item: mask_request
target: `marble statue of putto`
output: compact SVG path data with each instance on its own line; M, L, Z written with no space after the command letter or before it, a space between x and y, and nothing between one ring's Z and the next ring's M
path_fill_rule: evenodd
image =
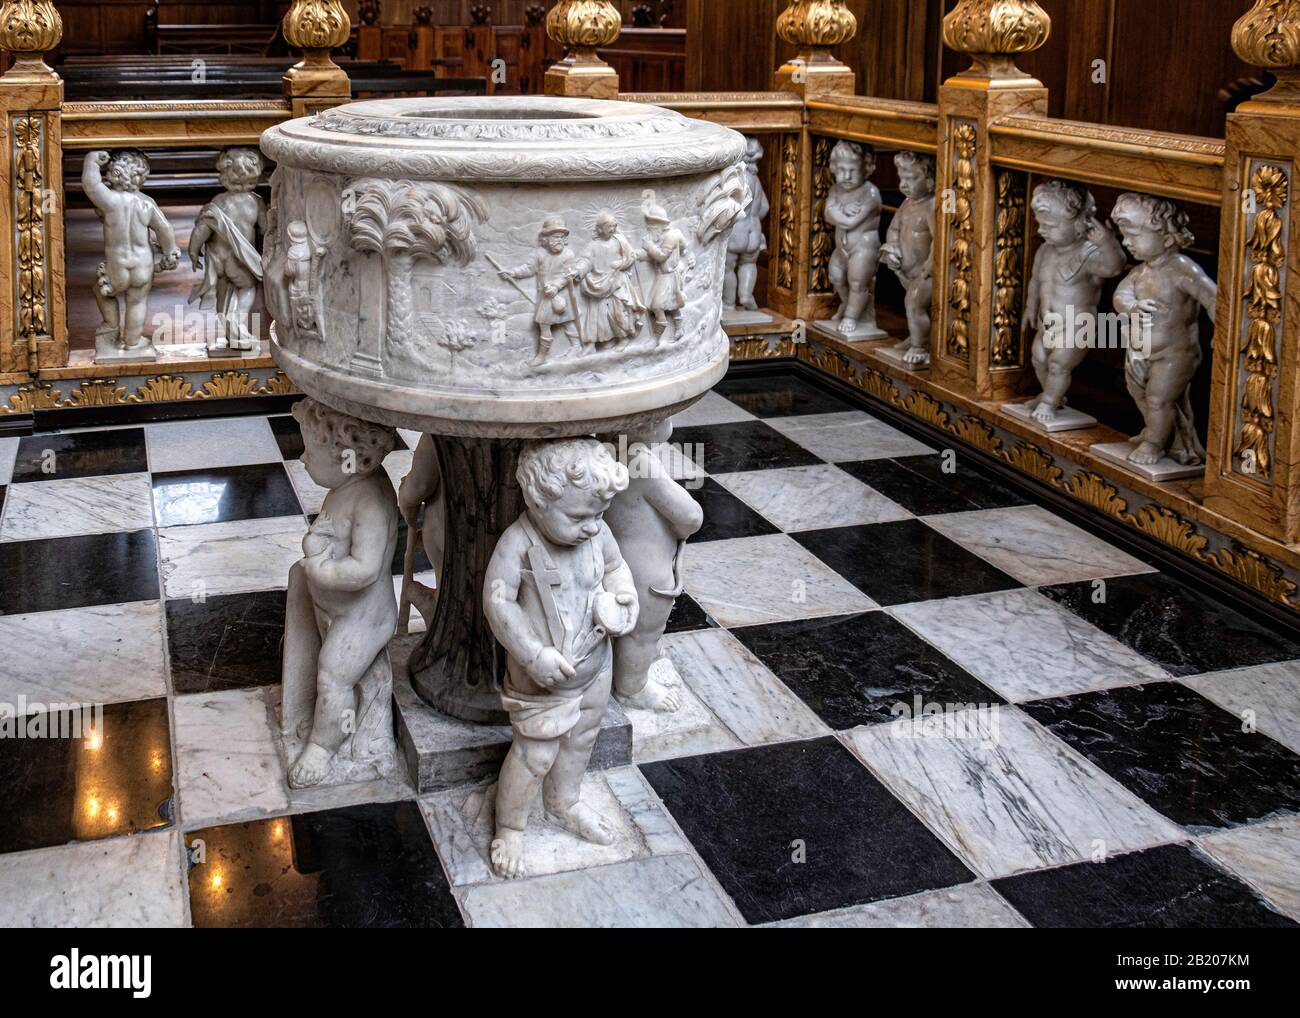
M703 526L703 512L699 504L666 470L655 451L671 437L672 423L667 420L628 434L627 458L630 478L628 488L615 498L605 518L633 575L639 603L639 616L634 629L614 642L614 690L620 701L629 706L660 711L674 711L680 704L681 681L670 659L662 652L661 641L677 597L684 591L683 562L687 540Z
M539 791L549 821L585 840L608 845L614 836L608 821L579 800L582 782L611 690L613 658L612 640L634 630L639 608L634 577L603 517L613 499L628 486L628 470L595 438L572 438L531 442L521 451L516 472L527 508L499 539L484 576L483 605L490 628L509 657L501 696L513 730L513 739L496 786L494 839L489 850L492 867L499 876L518 877L524 869L524 830Z
M94 295L103 321L96 331L96 360L155 360L157 351L143 333L154 274L176 268L180 257L174 231L156 202L141 190L151 171L146 156L136 149L114 151L93 150L86 154L82 174L82 188L103 221L105 258L98 266Z
M825 220L835 231L835 244L829 267L831 282L842 303L832 319L840 333L857 338L867 338L885 334L876 325L875 284L881 253L880 222L883 203L879 188L869 179L876 169L875 152L869 147L841 139L830 154L830 168L833 179L825 204Z
M265 164L257 149L246 147L232 147L224 150L216 162L219 178L224 190L204 206L196 220L188 245L188 253L194 269L203 273L190 294L190 302L199 301L201 307L216 309L228 349L234 351L257 351L258 339L249 329L250 314L263 274L263 261L257 242L257 233L266 234L267 212L265 204L255 191Z
M1049 180L1037 186L1030 201L1043 242L1036 254L1026 293L1022 327L1035 333L1031 349L1032 363L1042 391L1025 405L1036 422L1050 426L1065 405L1073 373L1085 358L1092 344L1080 329L1094 333L1104 280L1120 275L1127 259L1114 233L1097 219L1095 199L1086 188L1069 181ZM1093 419L1080 414L1080 425L1093 424Z
M390 569L398 534L398 508L393 486L381 464L396 442L394 429L353 418L308 398L296 404L292 413L300 423L304 444L303 462L312 481L328 490L318 516L303 539L304 557L289 570L282 670L283 692L281 726L286 755L292 759L288 778L291 788L370 779L388 774L396 760L392 718L392 675L387 646L395 630L398 613Z
M751 199L744 215L736 223L728 243L723 302L725 310L732 311L739 307L751 311L759 310L754 294L758 273L758 258L767 248L767 240L764 234L764 223L770 211L770 204L759 175L759 165L765 151L757 138L747 137L745 164L747 184Z
M1217 285L1200 266L1183 252L1194 242L1186 212L1170 200L1128 192L1117 199L1111 217L1123 236L1124 245L1139 263L1122 281L1114 296L1115 309L1122 315L1140 317L1145 335L1135 338L1132 324L1126 326L1125 382L1146 423L1142 433L1129 440L1134 446L1128 461L1138 465L1157 465L1165 456L1184 466L1203 463L1205 451L1197 435L1188 390L1203 357L1199 338L1198 319L1202 308L1213 318L1217 301Z
M891 223L880 255L885 266L895 273L905 288L904 304L908 323L908 338L894 347L907 365L928 365L931 324L933 249L935 207L935 163L933 157L906 151L895 155L894 160L904 198Z

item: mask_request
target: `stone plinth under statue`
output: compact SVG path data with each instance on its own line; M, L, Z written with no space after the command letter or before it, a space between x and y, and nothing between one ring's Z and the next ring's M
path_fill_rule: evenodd
M385 100L357 103L270 128L261 147L277 164L264 260L266 301L276 323L271 346L277 363L302 390L329 407L371 421L432 434L444 522L437 597L426 635L411 655L410 683L423 700L450 717L470 722L501 724L500 679L505 662L482 611L483 574L499 536L523 509L514 469L525 440L638 432L690 405L716 383L726 371L728 346L720 321L728 235L749 202L742 135L641 103L539 98Z

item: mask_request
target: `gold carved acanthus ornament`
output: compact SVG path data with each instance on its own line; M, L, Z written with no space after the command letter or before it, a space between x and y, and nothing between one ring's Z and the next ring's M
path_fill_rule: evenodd
M790 4L779 16L776 27L779 38L799 48L830 48L841 44L853 38L857 29L857 19L845 6L844 0L791 0Z
M593 50L598 47L610 45L618 39L622 25L622 18L615 4L607 0L561 0L546 16L546 31L549 38L563 47L584 50Z
M972 54L1011 55L1035 51L1048 40L1052 20L1035 0L959 0L957 6L945 16L943 23L943 38L946 45L956 51Z

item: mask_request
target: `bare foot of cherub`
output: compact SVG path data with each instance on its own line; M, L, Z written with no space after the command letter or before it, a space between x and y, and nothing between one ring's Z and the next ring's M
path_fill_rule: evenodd
M847 317L843 317L839 323L838 329L842 334L849 335L858 329L858 320Z
M674 712L681 706L681 679L669 659L662 657L651 664L645 685L638 693L619 697L625 706L661 712Z
M303 788L315 786L325 779L329 771L333 755L327 750L313 742L308 742L289 772L289 785L294 788Z
M545 806L545 815L550 822L584 840L599 845L610 845L614 839L614 832L605 818L580 801L567 807Z
M1141 465L1155 465L1162 457L1162 450L1151 442L1142 441L1128 457L1131 462Z
M1041 400L1032 413L1033 420L1043 424L1049 424L1056 420L1057 409L1045 400Z
M905 364L921 364L929 361L929 353L927 349L916 347L910 347L903 353L903 360Z
M490 845L490 858L493 870L499 876L506 879L514 879L524 874L524 832L498 826L495 838Z

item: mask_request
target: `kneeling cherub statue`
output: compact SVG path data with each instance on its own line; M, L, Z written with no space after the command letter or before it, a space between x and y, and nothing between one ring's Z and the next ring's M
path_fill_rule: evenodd
M320 513L303 539L304 558L291 567L288 584L282 672L283 691L281 725L286 754L292 761L287 781L293 788L385 777L397 759L392 720L392 675L387 646L396 629L397 609L390 568L398 536L398 509L395 491L381 464L397 441L393 429L345 415L308 398L293 407L304 439L303 462L313 482L328 489Z
M631 632L637 621L639 606L633 577L603 517L614 497L628 486L628 471L593 437L530 442L520 454L517 475L527 509L502 534L490 559L484 582L484 610L494 635L509 657L501 696L513 730L513 742L501 769L496 790L494 838L489 855L496 874L513 879L524 872L524 834L529 814L540 790L547 820L579 837L597 844L610 844L614 836L607 820L580 801L581 786L611 691L613 663L612 638Z

